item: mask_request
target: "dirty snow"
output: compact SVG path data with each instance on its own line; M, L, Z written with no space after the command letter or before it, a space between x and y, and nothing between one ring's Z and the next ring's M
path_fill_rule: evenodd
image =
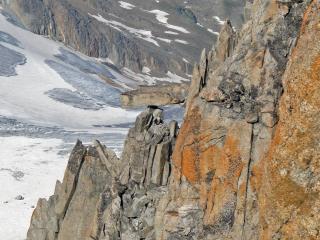
M158 82L167 82L180 83L185 81L189 81L189 80L170 72L169 70L167 73L167 77L154 77L144 74L136 73L131 70L127 68L123 68L123 73L127 76L135 80L144 84L151 85L155 84Z

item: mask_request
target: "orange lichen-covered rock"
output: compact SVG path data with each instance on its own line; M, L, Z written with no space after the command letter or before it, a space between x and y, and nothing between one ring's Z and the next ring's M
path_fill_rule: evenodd
M309 23L310 8L320 3L305 1L294 1L257 0L250 4L251 17L238 33L233 32L230 22L226 23L215 49L201 55L201 63L196 66L187 103L187 112L175 146L172 165L173 169L168 194L162 199L157 220L163 226L157 233L157 238L162 239L293 239L313 236L300 232L310 218L290 224L301 209L312 205L317 197L313 190L309 192L308 185L316 185L316 177L312 177L317 170L315 155L319 149L315 146L317 138L310 139L319 132L319 105L320 101L308 102L308 98L319 99L320 88L310 80L318 78L316 57L312 60L311 56L316 53L315 48L319 49L318 43L311 44L303 40L307 33L318 34L313 25L320 22L314 19ZM291 116L297 107L305 112L306 118L299 112L294 120ZM304 49L298 49L309 45L311 54L302 56ZM313 228L313 235L320 224L313 221L308 229ZM305 76L300 86L293 85L301 76ZM313 9L313 17L319 17L320 11ZM305 136L307 129L314 131L313 135ZM284 150L292 141L292 150ZM297 75L308 71L314 74ZM314 123L307 124L309 116ZM285 94L281 99L284 87ZM300 169L295 172L289 169ZM313 111L315 115L309 115ZM284 108L287 113L283 114Z
M301 32L296 46L292 53L288 66L283 79L284 91L280 104L279 111L280 119L268 155L263 162L263 180L260 189L261 221L265 223L261 232L261 239L319 239L320 223L320 134L320 45L320 30L318 26L320 19L320 5L319 1L313 1L305 13Z

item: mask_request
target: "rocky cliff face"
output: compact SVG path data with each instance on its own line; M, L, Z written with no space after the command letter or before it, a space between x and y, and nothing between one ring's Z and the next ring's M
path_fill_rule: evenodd
M216 37L221 25L221 19L232 18L241 26L243 1L208 0L194 1L170 0L157 1L139 0L120 1L110 0L106 1L98 0L11 0L2 1L4 9L13 14L21 21L26 28L38 34L46 35L90 56L105 59L114 64L119 68L128 68L137 73L143 73L147 69L155 76L163 76L169 72L174 73L186 78L192 69L192 64L197 60L198 54L202 48L208 48ZM202 36L199 40L198 36Z
M319 222L316 214L319 210L319 176L318 169L320 148L318 131L319 127L319 105L317 100L319 93L319 31L320 5L319 1L271 1L255 1L246 8L251 12L251 17L239 33L235 33L229 23L224 26L217 47L207 53L203 52L200 63L194 70L192 85L189 96L187 113L179 134L173 156L173 174L169 194L161 200L160 206L163 224L157 237L162 239L319 239Z
M138 118L135 128L130 131L122 159L125 167L115 169L115 173L101 173L102 167L97 168L97 174L86 174L100 189L92 194L76 196L77 189L88 190L80 185L82 175L67 173L63 184L57 184L56 196L48 201L40 200L32 220L28 239L46 239L33 237L45 231L48 237L53 228L56 237L47 239L85 239L89 236L94 239L251 239L318 239L320 230L319 218L320 204L319 189L320 135L319 106L320 82L320 2L316 0L296 1L257 0L246 5L246 23L239 32L235 32L230 22L225 23L215 48L207 52L203 51L200 63L195 66L187 103L187 110L183 124L175 141L176 123L171 123L171 127L161 124L159 109L149 109ZM75 151L68 165L77 166L80 158L89 154L88 150ZM71 202L80 202L91 210L78 210L79 217L66 217L75 212ZM62 200L62 207L54 202L66 195L70 196L69 191L73 196L71 200ZM113 159L113 155L104 153L100 159ZM99 185L101 181L111 188L104 193L105 185ZM171 163L170 149L175 144ZM66 187L67 181L76 182ZM109 176L118 176L114 180ZM66 189L59 194L59 189Z
M154 230L155 222L154 217L159 199L165 193L171 170L170 159L178 129L177 122L163 123L162 118L162 110L150 107L138 116L135 125L129 132L121 159L117 157L115 153L96 141L93 146L86 147L79 141L72 151L62 183L57 182L54 195L48 200L40 199L33 214L27 238L31 240L96 239L154 239Z
M312 1L305 12L299 36L295 47L292 52L287 68L283 77L284 93L279 104L279 122L275 130L268 152L260 166L254 170L255 175L263 174L261 178L253 178L254 185L258 189L260 197L258 200L261 214L261 235L263 239L319 239L319 223L320 199L319 194L320 148L319 144L320 136L319 130L320 126L320 104L319 100L320 94L320 11L320 1Z

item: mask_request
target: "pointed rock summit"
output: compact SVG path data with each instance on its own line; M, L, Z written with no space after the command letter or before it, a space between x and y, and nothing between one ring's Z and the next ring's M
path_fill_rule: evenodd
M27 238L29 240L112 239L154 239L154 232L156 206L160 198L167 190L167 186L171 172L171 155L179 127L175 121L168 123L163 122L163 110L156 107L149 107L138 116L134 127L130 129L121 159L117 157L115 153L96 140L92 146L85 146L78 140L71 154L62 183L57 181L54 195L48 200L40 199L33 214Z

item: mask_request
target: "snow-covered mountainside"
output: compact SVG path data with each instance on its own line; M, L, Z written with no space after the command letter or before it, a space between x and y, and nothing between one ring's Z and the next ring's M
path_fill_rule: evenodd
M34 0L11 0L4 2L4 8L15 16L22 24L35 33L46 35L90 56L98 58L107 58L124 71L131 73L150 74L154 76L171 78L174 74L187 78L191 72L194 63L198 61L198 56L203 48L211 49L213 42L217 39L218 33L225 20L229 18L234 22L236 27L240 26L243 21L242 12L245 0L127 0L123 1L113 0L48 0L44 1Z
M120 154L127 131L137 115L138 110L126 110L119 107L119 96L121 92L136 86L138 82L122 75L105 64L101 60L90 58L67 49L61 44L30 32L16 25L12 19L0 14L0 143L1 147L0 156L0 181L2 185L0 189L0 239L11 240L21 240L25 238L30 217L38 198L49 196L52 192L56 179L61 179L70 149L78 138L87 143L98 139ZM167 114L176 113L175 109L169 109Z

